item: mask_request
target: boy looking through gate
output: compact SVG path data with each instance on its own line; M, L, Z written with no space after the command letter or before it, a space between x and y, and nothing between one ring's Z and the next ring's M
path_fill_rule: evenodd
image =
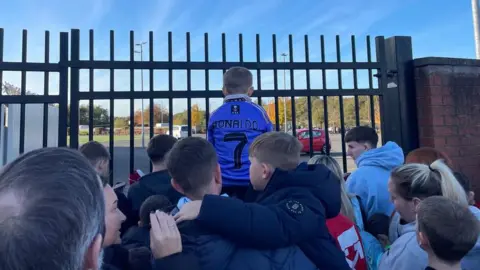
M249 172L250 162L248 156L248 150L250 145L256 137L266 132L272 131L273 127L264 109L260 106L252 101L250 97L254 91L252 86L253 80L251 72L247 69L242 67L232 67L223 75L223 85L224 103L216 110L211 114L208 125L207 139L213 144L218 156L222 174L223 184L223 192L227 193L231 196L243 198L250 182Z

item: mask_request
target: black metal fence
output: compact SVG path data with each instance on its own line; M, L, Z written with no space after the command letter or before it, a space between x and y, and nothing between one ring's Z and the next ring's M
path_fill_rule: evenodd
M3 62L4 31L0 28L0 81L3 81L2 71L21 71L20 95L0 95L0 104L21 104L20 129L20 153L24 152L25 122L25 104L36 103L44 103L44 115L43 146L46 146L48 120L47 115L47 104L55 103L59 105L59 146L67 146L67 130L69 129L70 147L75 148L79 147L79 117L80 101L89 101L89 140L93 139L93 114L95 100L109 100L109 149L113 160L114 146L115 99L130 100L129 113L130 118L129 133L130 137L129 166L130 172L135 168L134 151L135 142L134 117L134 99L149 99L149 134L151 138L154 134L154 99L168 99L168 124L171 135L173 128L173 100L182 98L187 100L187 114L188 136L192 135L192 98L205 98L205 121L207 125L210 112L209 98L222 98L222 92L210 89L209 71L214 70L224 71L233 66L243 66L255 73L257 78L254 95L258 100L258 104L262 105L262 98L274 98L274 122L278 131L280 126L279 98L286 97L290 100L292 134L296 134L296 98L306 98L307 125L309 132L309 149L313 149L312 122L312 98L320 96L323 103L323 129L328 143L329 141L328 99L338 98L343 169L347 171L347 164L345 144L345 122L343 97L354 97L355 125L361 125L359 109L359 97L367 98L369 102L369 125L376 128L376 110L380 111L382 136L383 141L393 140L404 146L406 151L415 146L416 142L415 131L410 127L415 119L407 112L415 107L410 95L413 78L409 65L411 61L411 40L406 37L396 37L386 40L382 37L375 37L376 62L372 60L372 49L370 37L365 39L367 62L357 62L356 37L350 37L352 61L342 62L340 37L336 36L336 62L326 62L325 38L321 36L317 42L321 55L321 61L317 62L310 61L309 50L309 36L304 37L305 62L294 62L293 35L288 36L288 61L284 62L278 61L277 41L275 35L271 35L273 61L267 62L260 60L266 56L260 54L260 36L256 34L256 61L250 62L244 61L243 35L239 33L238 62L227 62L226 34L222 34L222 62L212 62L209 57L209 34L204 34L204 61L191 61L191 40L190 33L186 33L186 61L173 61L173 34L168 32L168 61L155 61L154 56L154 32L149 33L148 59L144 61L135 61L135 40L134 31L130 32L129 41L129 61L115 60L115 38L114 31L110 31L110 41L109 60L94 60L94 31L89 31L89 60L80 60L80 30L72 30L70 34L64 32L60 33L60 59L58 63L49 63L50 33L45 32L45 63L27 63L27 30L23 31L21 62ZM45 72L44 95L26 95L26 73L31 71ZM99 69L110 70L109 92L94 91L94 71ZM130 91L124 92L116 91L114 70L128 70L130 79ZM148 70L149 89L145 91L134 91L134 70ZM154 86L154 70L168 70L168 91L155 91ZM192 91L192 78L191 72L195 70L205 71L205 89ZM174 70L186 70L186 89L173 90L173 74ZM59 72L59 95L50 95L48 87L48 79L51 72ZM273 70L273 90L263 90L261 70ZM306 87L302 89L295 89L295 70L305 70ZM338 89L327 89L327 70L336 71L338 80ZM278 72L286 70L290 77L290 84L285 91L279 88ZM311 87L311 70L321 70L322 87L317 89ZM80 91L80 70L89 70L89 91ZM353 87L348 89L343 88L342 71L353 70ZM368 70L368 87L360 89L358 85L358 70ZM374 77L378 78L378 87L375 87ZM374 108L376 98L380 108ZM114 162L110 162L112 171Z

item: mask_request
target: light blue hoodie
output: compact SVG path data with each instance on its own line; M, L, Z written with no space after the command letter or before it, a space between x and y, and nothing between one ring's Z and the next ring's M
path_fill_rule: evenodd
M396 167L402 165L404 161L404 155L402 150L395 142L387 142L384 146L366 151L357 158L356 162L358 169L353 172L349 177L346 183L347 187L347 192L355 194L360 197L362 205L366 212L367 218L370 218L373 214L380 213L389 216L392 214L394 208L389 198L390 197L387 186L391 171Z
M419 245L416 238L416 233L415 222L410 223L403 225L400 224L400 217L397 212L392 219L389 231L389 237L390 241L394 241L389 250L386 251L381 258L379 263L378 270L388 270L392 269L399 270L425 269L428 264L428 255ZM479 269L480 261L480 235L476 244L472 250L463 258L461 262L462 270L470 270ZM480 210L473 206L468 207L472 213L480 220Z

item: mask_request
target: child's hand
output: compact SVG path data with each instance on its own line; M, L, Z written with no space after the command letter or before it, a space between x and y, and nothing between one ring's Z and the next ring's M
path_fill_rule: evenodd
M181 209L174 217L175 221L178 223L183 222L181 221L193 220L197 218L199 214L202 203L202 200L199 200L195 201L189 202L183 205Z
M386 249L390 246L390 242L388 236L383 234L379 234L378 236L377 234L377 237L380 243L384 249Z

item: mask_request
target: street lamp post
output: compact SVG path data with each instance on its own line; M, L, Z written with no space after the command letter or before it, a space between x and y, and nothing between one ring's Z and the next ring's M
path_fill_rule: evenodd
M141 131L142 139L142 146L143 148L145 147L144 130L145 132L144 121L144 101L142 97L141 104L141 121L142 133ZM140 47L140 51L135 51L135 53L139 53L141 58L142 63L143 61L143 45L147 44L147 42L140 42L142 43L138 43L135 45ZM143 69L141 69L141 90L143 93L144 89L143 74Z
M287 120L286 97L283 98L284 102L284 127L286 133L287 131ZM286 69L284 69L283 72L283 78L284 90L286 90ZM286 63L286 58L287 54L286 53L282 53L281 55L283 58L283 62Z
M479 0L471 0L472 6L473 23L474 31L475 46L476 58L479 59L480 59L480 34L479 15L479 9L478 11L479 4Z

